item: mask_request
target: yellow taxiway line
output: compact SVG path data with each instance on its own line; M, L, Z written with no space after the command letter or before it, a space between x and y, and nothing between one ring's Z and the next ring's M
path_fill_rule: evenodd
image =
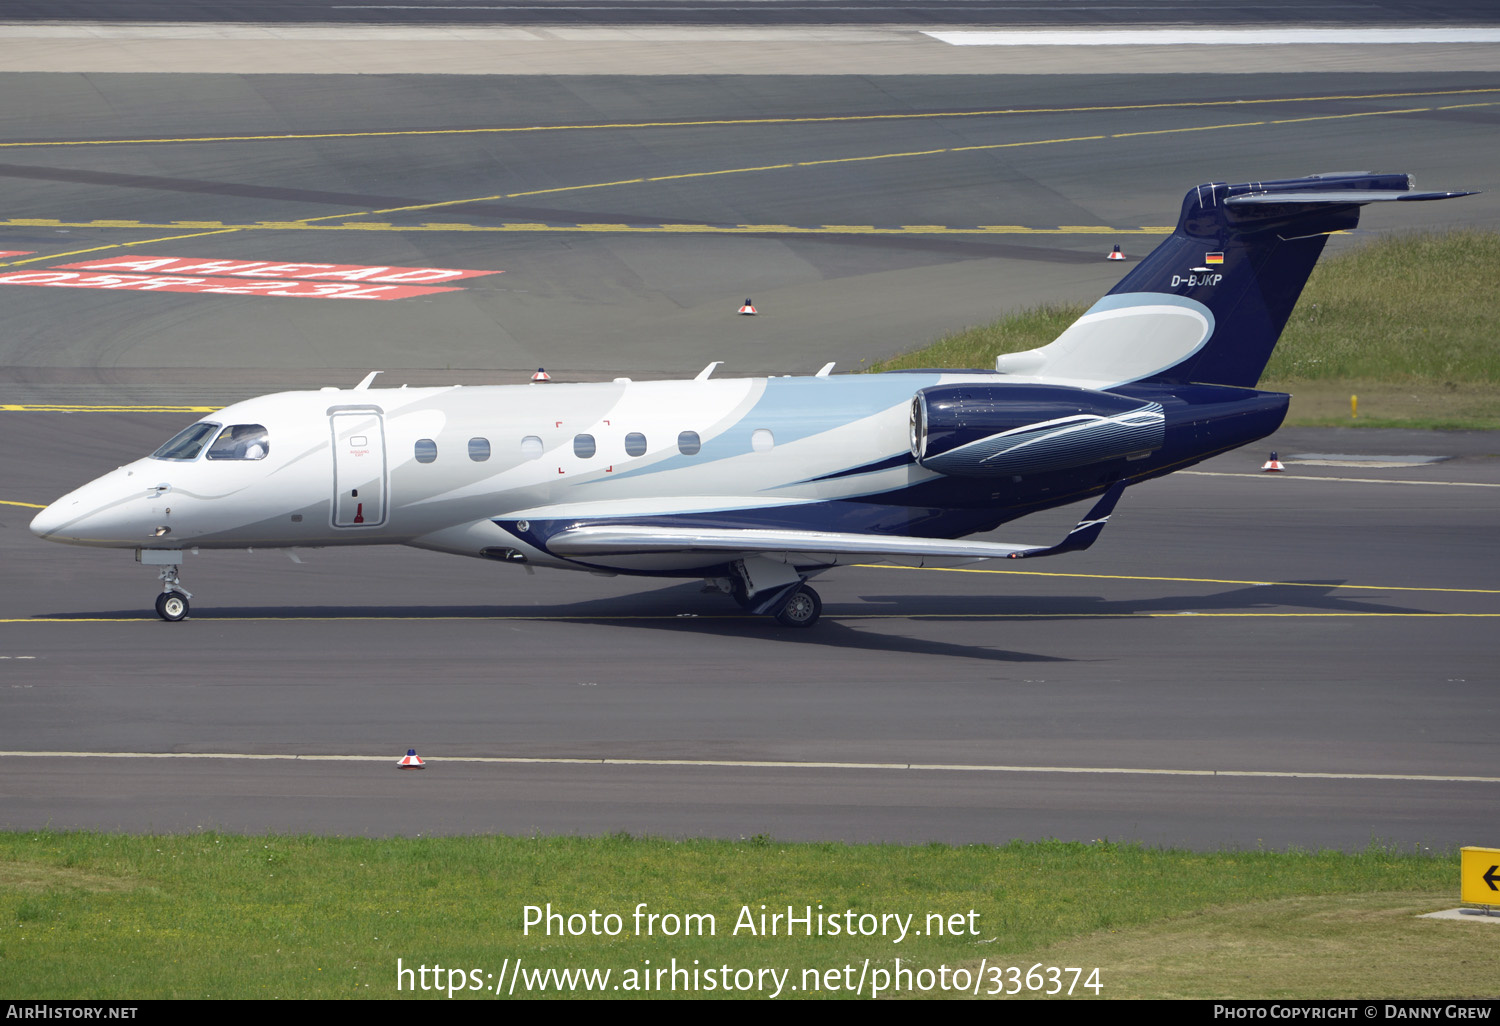
M1245 107L1312 102L1353 101L1500 94L1500 87L1307 96L1081 106L1000 108L978 110L812 116L651 121L433 129L379 130L374 131L97 139L0 141L0 148L44 148L106 146L205 144L248 142L289 142L318 140L513 134L716 127L734 127L985 118L1082 113L1100 113L1221 107Z
M282 222L262 222L253 227L263 230L303 230L317 222L392 214L563 193L700 178L897 159L1000 150L1130 138L1146 135L1168 135L1387 116L1437 111L1451 108L1434 106L1354 112L1350 113L1223 123L1142 131L1074 136L895 152L747 167L714 169L658 176L651 176L439 201L373 210L294 219ZM250 230L250 226L236 226L187 235L94 247L0 263L0 266L17 266L126 246L134 247L183 238ZM1302 100L1360 99L1418 95L1469 95L1500 91L1496 88L1420 94L1369 94L1362 96L1309 97ZM186 142L241 141L282 138L278 136L262 137L210 137L154 140L158 142ZM1160 106L1224 106L1268 102L1296 102L1287 100L1253 101L1190 102ZM357 229L348 224L338 226L340 230L393 231L399 229L384 222L367 223ZM1126 107L1075 108L1050 111L1034 110L1027 113L1063 113L1086 110L1149 109L1155 104L1136 108ZM107 220L91 223L90 227L131 229L137 226L126 221ZM308 136L304 138L358 137L400 133L332 133L324 136ZM622 128L665 127L670 123L639 123L613 126ZM126 140L76 141L75 145L123 144ZM1453 106L1473 107L1500 105L1500 101L1484 101ZM799 121L842 120L847 118L783 119L776 123L790 123ZM597 230L626 231L629 225L597 226ZM433 130L454 132L509 131L513 129ZM682 231L677 226L637 229L656 231ZM424 230L460 230L453 228L428 228ZM591 126L553 126L577 129ZM870 119L902 116L866 116ZM770 226L762 226L760 232L772 230ZM933 226L919 226L931 233ZM731 120L712 124L735 124ZM544 126L533 126L530 130L541 130ZM683 122L672 125L701 124ZM409 134L423 134L423 129ZM468 230L482 230L477 226Z
M1252 580L1212 579L1177 577L1070 573L957 567L953 568L933 567L924 568L871 564L856 564L867 569L951 573L971 573L1099 580L1124 580L1165 583L1195 583L1266 587L1299 587L1325 589L1347 589L1369 591L1406 591L1481 594L1500 594L1500 589L1446 588L1438 587L1395 586ZM1325 614L1330 615L1367 615L1363 614ZM1372 615L1409 615L1405 614L1367 614ZM1408 614L1413 615L1449 615L1445 614ZM1264 614L1269 615L1303 615L1299 614ZM1159 615L1182 615L1178 614L1154 614Z

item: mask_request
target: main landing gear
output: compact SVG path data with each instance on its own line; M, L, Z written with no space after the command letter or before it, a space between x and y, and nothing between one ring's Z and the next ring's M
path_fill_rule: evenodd
M732 576L710 580L709 585L726 592L743 608L752 613L772 616L780 625L796 628L808 628L816 623L822 613L822 603L818 593L804 583L806 578L790 567L766 560L737 560L731 566Z
M807 628L813 626L821 615L822 603L819 595L810 587L803 585L796 590L779 612L775 613L775 618L781 625L797 628Z
M158 615L165 621L176 622L185 619L189 614L191 594L180 585L178 565L162 566L159 576L163 583L163 591L156 599L155 608Z

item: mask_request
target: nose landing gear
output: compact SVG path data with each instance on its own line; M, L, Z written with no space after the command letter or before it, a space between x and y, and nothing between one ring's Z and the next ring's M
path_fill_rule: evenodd
M163 592L156 599L155 608L158 615L165 621L176 622L185 619L189 614L191 594L181 586L178 574L179 570L178 565L162 566L159 576L163 583Z
M180 584L179 569L184 553L183 549L136 549L136 561L142 564L160 566L159 577L162 583L162 592L157 598L155 605L156 612L164 620L171 622L179 621L188 617L191 594Z

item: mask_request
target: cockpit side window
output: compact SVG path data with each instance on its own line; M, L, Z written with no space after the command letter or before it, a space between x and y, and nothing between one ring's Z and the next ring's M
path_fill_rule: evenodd
M164 460L189 461L196 459L205 444L220 428L220 424L200 422L192 425L180 432L152 454L151 458Z
M269 441L267 429L258 423L226 426L207 452L207 460L263 460L269 452Z

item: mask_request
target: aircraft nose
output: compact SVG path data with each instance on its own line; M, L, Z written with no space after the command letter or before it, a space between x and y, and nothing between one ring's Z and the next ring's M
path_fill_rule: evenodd
M37 514L29 525L32 533L45 540L73 544L94 544L111 545L139 534L141 529L122 513L119 483L110 474L62 496Z
M60 503L54 503L41 510L31 521L30 526L32 533L42 538L47 538L58 530L65 521L65 514L59 509Z

